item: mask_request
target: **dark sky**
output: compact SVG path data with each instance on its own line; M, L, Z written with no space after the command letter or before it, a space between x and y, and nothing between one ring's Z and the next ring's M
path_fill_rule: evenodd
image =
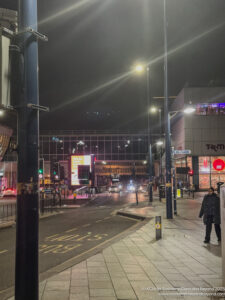
M150 84L151 96L163 96L163 1L157 0L38 0L39 22L39 31L47 35L49 39L47 43L39 42L40 91L40 104L51 107L51 112L42 114L40 120L41 128L56 129L82 129L143 128L146 124L146 75L138 76L131 74L126 75L137 61L150 62ZM221 85L225 83L225 0L167 0L168 32L169 67L169 95L177 95L186 83L193 86L212 84ZM12 8L16 1L10 0L0 0L0 6ZM160 106L163 100L158 100Z

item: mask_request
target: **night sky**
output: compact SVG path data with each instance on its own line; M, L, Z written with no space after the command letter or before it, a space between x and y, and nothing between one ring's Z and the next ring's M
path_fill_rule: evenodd
M150 62L150 89L152 97L163 96L163 0L38 0L39 24L39 31L47 35L50 41L46 43L39 41L40 93L40 104L50 107L51 113L42 113L40 119L40 125L42 129L136 129L146 127L146 75L136 76L130 72L136 62ZM194 86L217 85L225 85L225 0L167 0L168 31L169 71L169 95L174 96L186 85ZM14 8L16 1L12 0L0 0L0 7ZM163 105L162 100L153 100L159 105Z

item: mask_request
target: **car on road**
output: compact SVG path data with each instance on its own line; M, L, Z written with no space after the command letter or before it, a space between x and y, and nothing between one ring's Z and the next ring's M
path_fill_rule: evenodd
M3 190L1 194L2 194L2 197L16 197L17 196L17 192L16 189L12 188L5 188L7 189Z
M108 188L108 191L111 193L118 193L122 191L122 185L120 184L114 184Z
M144 193L147 192L148 188L147 189L147 185L139 185L138 190L138 192Z
M136 185L132 182L130 182L127 186L127 192L135 192L136 190Z

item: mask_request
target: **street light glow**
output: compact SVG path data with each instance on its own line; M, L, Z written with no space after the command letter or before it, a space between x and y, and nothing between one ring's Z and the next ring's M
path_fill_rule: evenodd
M158 141L157 140L156 145L160 146L163 145L163 141Z
M186 108L185 108L183 112L186 114L190 114L194 112L195 112L195 108L193 107L188 107Z
M150 112L152 113L156 113L157 111L157 107L153 106L150 108Z
M144 66L140 64L139 64L135 66L134 69L135 72L141 74L139 73L143 73L144 69Z
M4 115L4 111L2 110L0 110L0 116L3 116Z

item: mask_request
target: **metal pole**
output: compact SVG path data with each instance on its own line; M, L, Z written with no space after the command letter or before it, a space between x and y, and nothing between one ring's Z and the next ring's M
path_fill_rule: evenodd
M176 179L175 166L173 169L173 190L174 206L174 215L177 215L177 204L176 200L177 202L176 195L177 197L176 193L177 195L176 184Z
M152 146L150 142L149 147L149 202L152 202L153 200L153 191L152 186L153 184L152 180L153 182L152 166L153 162L152 155Z
M168 107L168 69L167 48L167 27L166 6L166 0L164 0L164 98L165 96L164 104L164 108L165 130L165 142L166 170L166 205L167 219L171 219L173 218L172 205L172 196L171 175L171 147L170 126L170 121Z
M36 37L31 33L27 32L26 28L30 27L36 31L37 29L37 0L19 0L19 44L21 52L21 57L24 63L23 65L24 69L19 79L22 84L18 97L20 102L17 109L18 115L18 162L17 211L16 234L16 259L15 282L15 300L38 300L39 295L38 288L38 225L39 219L38 201L39 197L38 190L38 154L39 132L39 115L38 110L28 107L28 103L39 105L38 92L38 47Z
M160 148L160 184L163 184L163 178L162 163L162 145ZM160 132L160 140L162 140L162 111L160 107L159 112L159 116Z
M152 182L153 180L153 167L152 150L152 145L151 147L152 141L151 131L150 122L149 112L150 104L150 82L149 67L147 67L147 104L147 109L148 127L148 137L149 155L149 202L152 202L153 200Z

